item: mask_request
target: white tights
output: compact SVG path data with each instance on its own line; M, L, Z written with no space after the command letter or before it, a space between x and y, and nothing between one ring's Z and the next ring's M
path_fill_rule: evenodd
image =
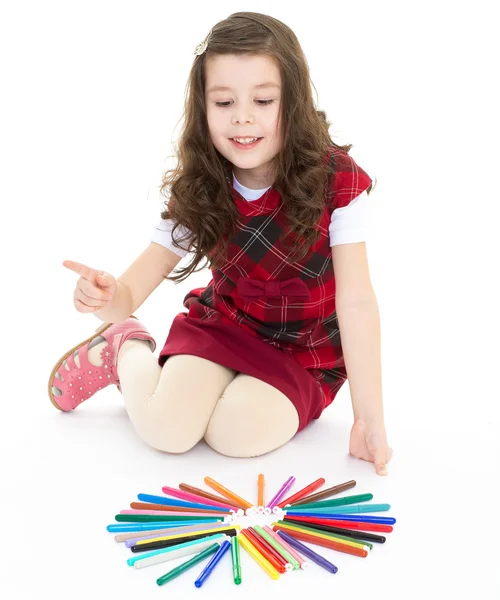
M216 452L233 457L252 457L262 455L279 447L291 439L297 431L299 424L298 414L293 404L281 391L258 379L231 369L206 359L186 354L169 356L163 367L159 366L157 357L152 353L149 344L138 340L128 340L120 349L117 370L126 409L133 425L140 436L146 443L159 450L172 453L183 453L195 446L203 438Z

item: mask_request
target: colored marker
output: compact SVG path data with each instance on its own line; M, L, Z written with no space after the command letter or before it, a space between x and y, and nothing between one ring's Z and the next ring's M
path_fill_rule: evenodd
M390 525L387 525L375 523L365 523L357 521L351 521L323 518L291 516L284 515L284 521L292 521L300 523L301 522L327 526L341 529L345 529L382 532L392 532L394 528Z
M117 533L133 532L154 530L177 527L184 525L192 525L194 521L157 521L159 522L141 523L114 523L107 526L107 531ZM220 523L220 521L216 521L212 519L207 519L205 520L199 520L195 522L196 524L205 523Z
M396 519L392 517L384 517L368 516L360 514L355 515L339 514L333 513L331 514L322 514L319 516L313 515L315 514L299 515L308 518L312 517L319 518L326 520L336 520L351 521L363 523L393 525L396 523ZM292 516L297 517L300 516L291 514L287 511L284 516Z
M287 518L284 522L289 522L290 524L301 525L330 533L335 534L339 537L356 538L356 539L379 543L385 543L386 539L384 536L343 528L339 528L321 524L314 523L310 523L303 521L294 521L293 518Z
M275 531L283 530L286 533L297 539L304 541L308 541L314 544L326 547L345 553L364 558L368 556L368 550L343 543L339 543L331 539L324 537L309 534L281 524L273 523L272 526Z
M231 518L229 513L215 513L193 512L175 511L155 510L133 509L122 509L119 514L123 514L130 515L138 514L164 516L166 517L171 516L184 516L189 517L214 518L218 517L222 520Z
M214 543L191 559L183 563L179 566L166 573L166 574L157 579L156 582L159 586L163 585L168 582L182 574L184 572L203 560L207 557L215 553L219 548L219 544Z
M325 500L317 502L308 503L306 504L301 504L296 510L310 509L315 508L321 509L326 508L330 508L338 506L342 506L365 502L373 499L373 494L369 493L365 494L362 494L347 496L341 498Z
M338 569L336 566L320 555L311 549L292 537L288 535L282 531L277 531L278 535L284 538L286 542L295 548L314 562L325 569L333 574L337 573Z
M246 509L252 508L253 506L251 503L245 500L227 488L226 488L216 481L209 477L205 477L204 482L210 487L219 493L233 501L237 503L241 508Z
M335 507L318 510L319 509L304 509L299 510L299 508L293 510L287 510L286 515L308 515L315 516L333 514L343 514L366 513L387 511L391 508L390 504L383 503L381 504L370 504L369 503L356 505Z
M159 534L151 540L146 542L142 541L138 542L137 545L140 545L145 543L149 543L153 541L160 541L184 537L193 533L199 534L200 533L205 533L210 534L218 532L226 532L231 529L240 529L240 525L235 525L212 529L209 525L204 528L197 531L190 531L186 533L167 532L166 534Z
M287 498L276 505L279 508L284 508L288 504L292 504L302 498L303 498L314 491L320 487L326 482L325 478L320 478L315 481L297 492L293 495Z
M295 531L334 541L338 543L362 549L366 549L373 550L373 544L367 541L363 541L359 539L355 539L347 536L323 530L303 523L299 524L281 521L276 524L287 526L287 533L289 529L292 536Z
M194 583L197 588L200 588L213 571L217 565L220 561L223 555L228 551L232 544L226 540L220 545L220 547L200 574Z
M190 502L182 500L177 500L173 498L168 498L161 496L146 494L138 494L138 500L146 502L150 502L165 505L181 506L192 508L199 508L213 510L214 505L205 504ZM229 513L232 508L223 509L222 507L219 507L221 511Z
M274 579L279 579L280 574L272 566L259 552L243 534L239 534L237 537L240 544L245 550L270 577Z
M141 537L129 539L125 542L125 546L129 548L137 544L146 543L183 537L195 533L204 533L207 535L228 529L222 526L216 527L207 527L206 525L202 525L195 528L187 530L183 528L176 529L175 531L167 531L163 533L158 533L158 532ZM235 526L235 528L239 528L239 526Z
M119 522L126 522L130 523L137 522L148 523L146 522L177 521L189 521L194 522L202 520L207 520L205 516L194 516L160 515L131 515L117 514L114 519ZM219 517L215 517L209 520L216 521L223 521L223 518Z
M259 525L255 525L255 530L278 552L291 564L293 569L296 570L300 568L300 565L296 559L277 541L273 538Z
M287 543L283 538L279 537L277 533L268 526L264 525L263 527L265 531L286 549L297 561L300 565L301 569L305 570L308 566L308 564L298 552L293 548L289 545Z
M286 568L283 563L278 560L262 543L260 539L245 528L241 532L251 544L260 554L278 573L282 574L286 572Z
M252 527L249 526L245 531L247 533L250 540L259 550L263 547L277 562L279 566L279 568L276 567L268 557L267 554L265 555L268 559L279 572L283 572L292 570L292 565L273 547Z
M201 512L205 513L209 516L211 514L221 514L219 513L228 514L233 514L222 510L219 508L214 506L212 509L205 509L186 507L182 506L164 505L158 503L140 502L131 502L129 507L133 509L154 510L168 511L191 512Z
M264 475L259 473L257 482L258 492L258 503L257 501L258 510L259 514L263 514L264 508L265 507L264 500L264 490L265 482Z
M172 560L181 557L198 553L213 544L217 540L218 544L229 537L220 533L209 537L180 544L166 548L140 554L131 558L127 559L127 564L136 568L141 568L155 564Z
M131 547L131 552L143 552L151 550L155 550L165 548L185 542L191 541L202 538L207 537L207 533L193 533L193 534L165 540L137 544ZM230 536L233 536L237 534L237 530L234 528L229 529L219 530L218 533L224 533Z
M223 497L212 494L201 489L184 483L180 483L178 487L182 490L196 494L202 497L217 501L233 507L233 508L241 517L245 512L239 507L237 503Z
M312 495L305 497L298 501L294 503L294 507L304 503L314 502L334 495L351 488L356 485L356 480L351 480L341 484L337 485Z
M267 505L268 508L272 510L276 505L279 501L286 493L294 483L296 479L294 476L290 476L281 487L276 494Z
M241 569L239 547L239 541L238 536L231 537L231 551L232 563L233 575L234 583L238 585L241 584Z
M176 497L186 501L198 502L203 501L204 504L208 505L212 505L212 507L222 508L227 511L228 510L234 510L234 506L221 502L203 497L193 493L181 490L178 490L175 488L167 486L163 486L162 491L167 495Z

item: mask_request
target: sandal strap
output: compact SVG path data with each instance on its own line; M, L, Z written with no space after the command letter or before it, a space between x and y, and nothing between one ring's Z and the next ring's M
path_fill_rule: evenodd
M76 406L93 395L99 390L104 388L111 384L117 384L118 380L115 369L112 362L115 351L113 347L109 344L102 349L101 354L104 363L100 366L96 366L89 362L88 357L87 344L78 348L78 355L80 364L80 368L77 367L73 353L69 354L66 360L69 370L69 372L62 363L57 372L63 379L54 379L54 384L58 388L65 394L69 393L74 401Z

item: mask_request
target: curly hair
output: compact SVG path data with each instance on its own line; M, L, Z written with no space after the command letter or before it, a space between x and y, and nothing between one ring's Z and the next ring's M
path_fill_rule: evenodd
M282 95L278 119L282 126L283 138L282 148L270 162L271 171L274 175L273 187L280 193L290 227L282 232L280 240L286 245L285 238L289 235L291 254L288 260L303 259L312 244L318 240L319 234L317 223L324 209L329 178L335 171L334 161L325 161L326 151L333 146L348 153L353 144L343 146L335 144L329 134L329 122L324 111L316 110L312 97L309 67L301 47L293 31L278 19L263 14L251 12L237 12L215 25L210 32L206 51L195 58L187 81L184 111L184 124L176 145L177 166L163 174L160 194L167 199L160 218L174 221L172 237L175 246L194 253L192 260L185 268L174 271L180 275L166 277L178 283L207 265L196 268L203 258L207 259L210 267L219 268L227 253L228 241L235 230L238 214L228 181L232 181L232 165L214 146L209 133L205 98L206 58L221 55L267 56L277 61L282 81ZM175 237L175 231L182 225L189 230L184 236ZM188 242L188 247L181 246L180 242Z

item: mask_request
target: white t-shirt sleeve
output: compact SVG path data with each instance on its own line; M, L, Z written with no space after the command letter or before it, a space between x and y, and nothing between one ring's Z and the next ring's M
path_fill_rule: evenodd
M366 241L370 227L371 221L371 202L366 191L364 191L347 205L346 207L338 208L333 211L329 228L330 240L330 246L341 244L361 242Z
M179 256L182 257L186 256L188 252L177 247L172 243L172 232L174 221L161 219L156 227L150 240L164 246ZM176 241L185 247L188 243L188 240L181 242L178 241L186 233L190 231L181 225L176 230Z

